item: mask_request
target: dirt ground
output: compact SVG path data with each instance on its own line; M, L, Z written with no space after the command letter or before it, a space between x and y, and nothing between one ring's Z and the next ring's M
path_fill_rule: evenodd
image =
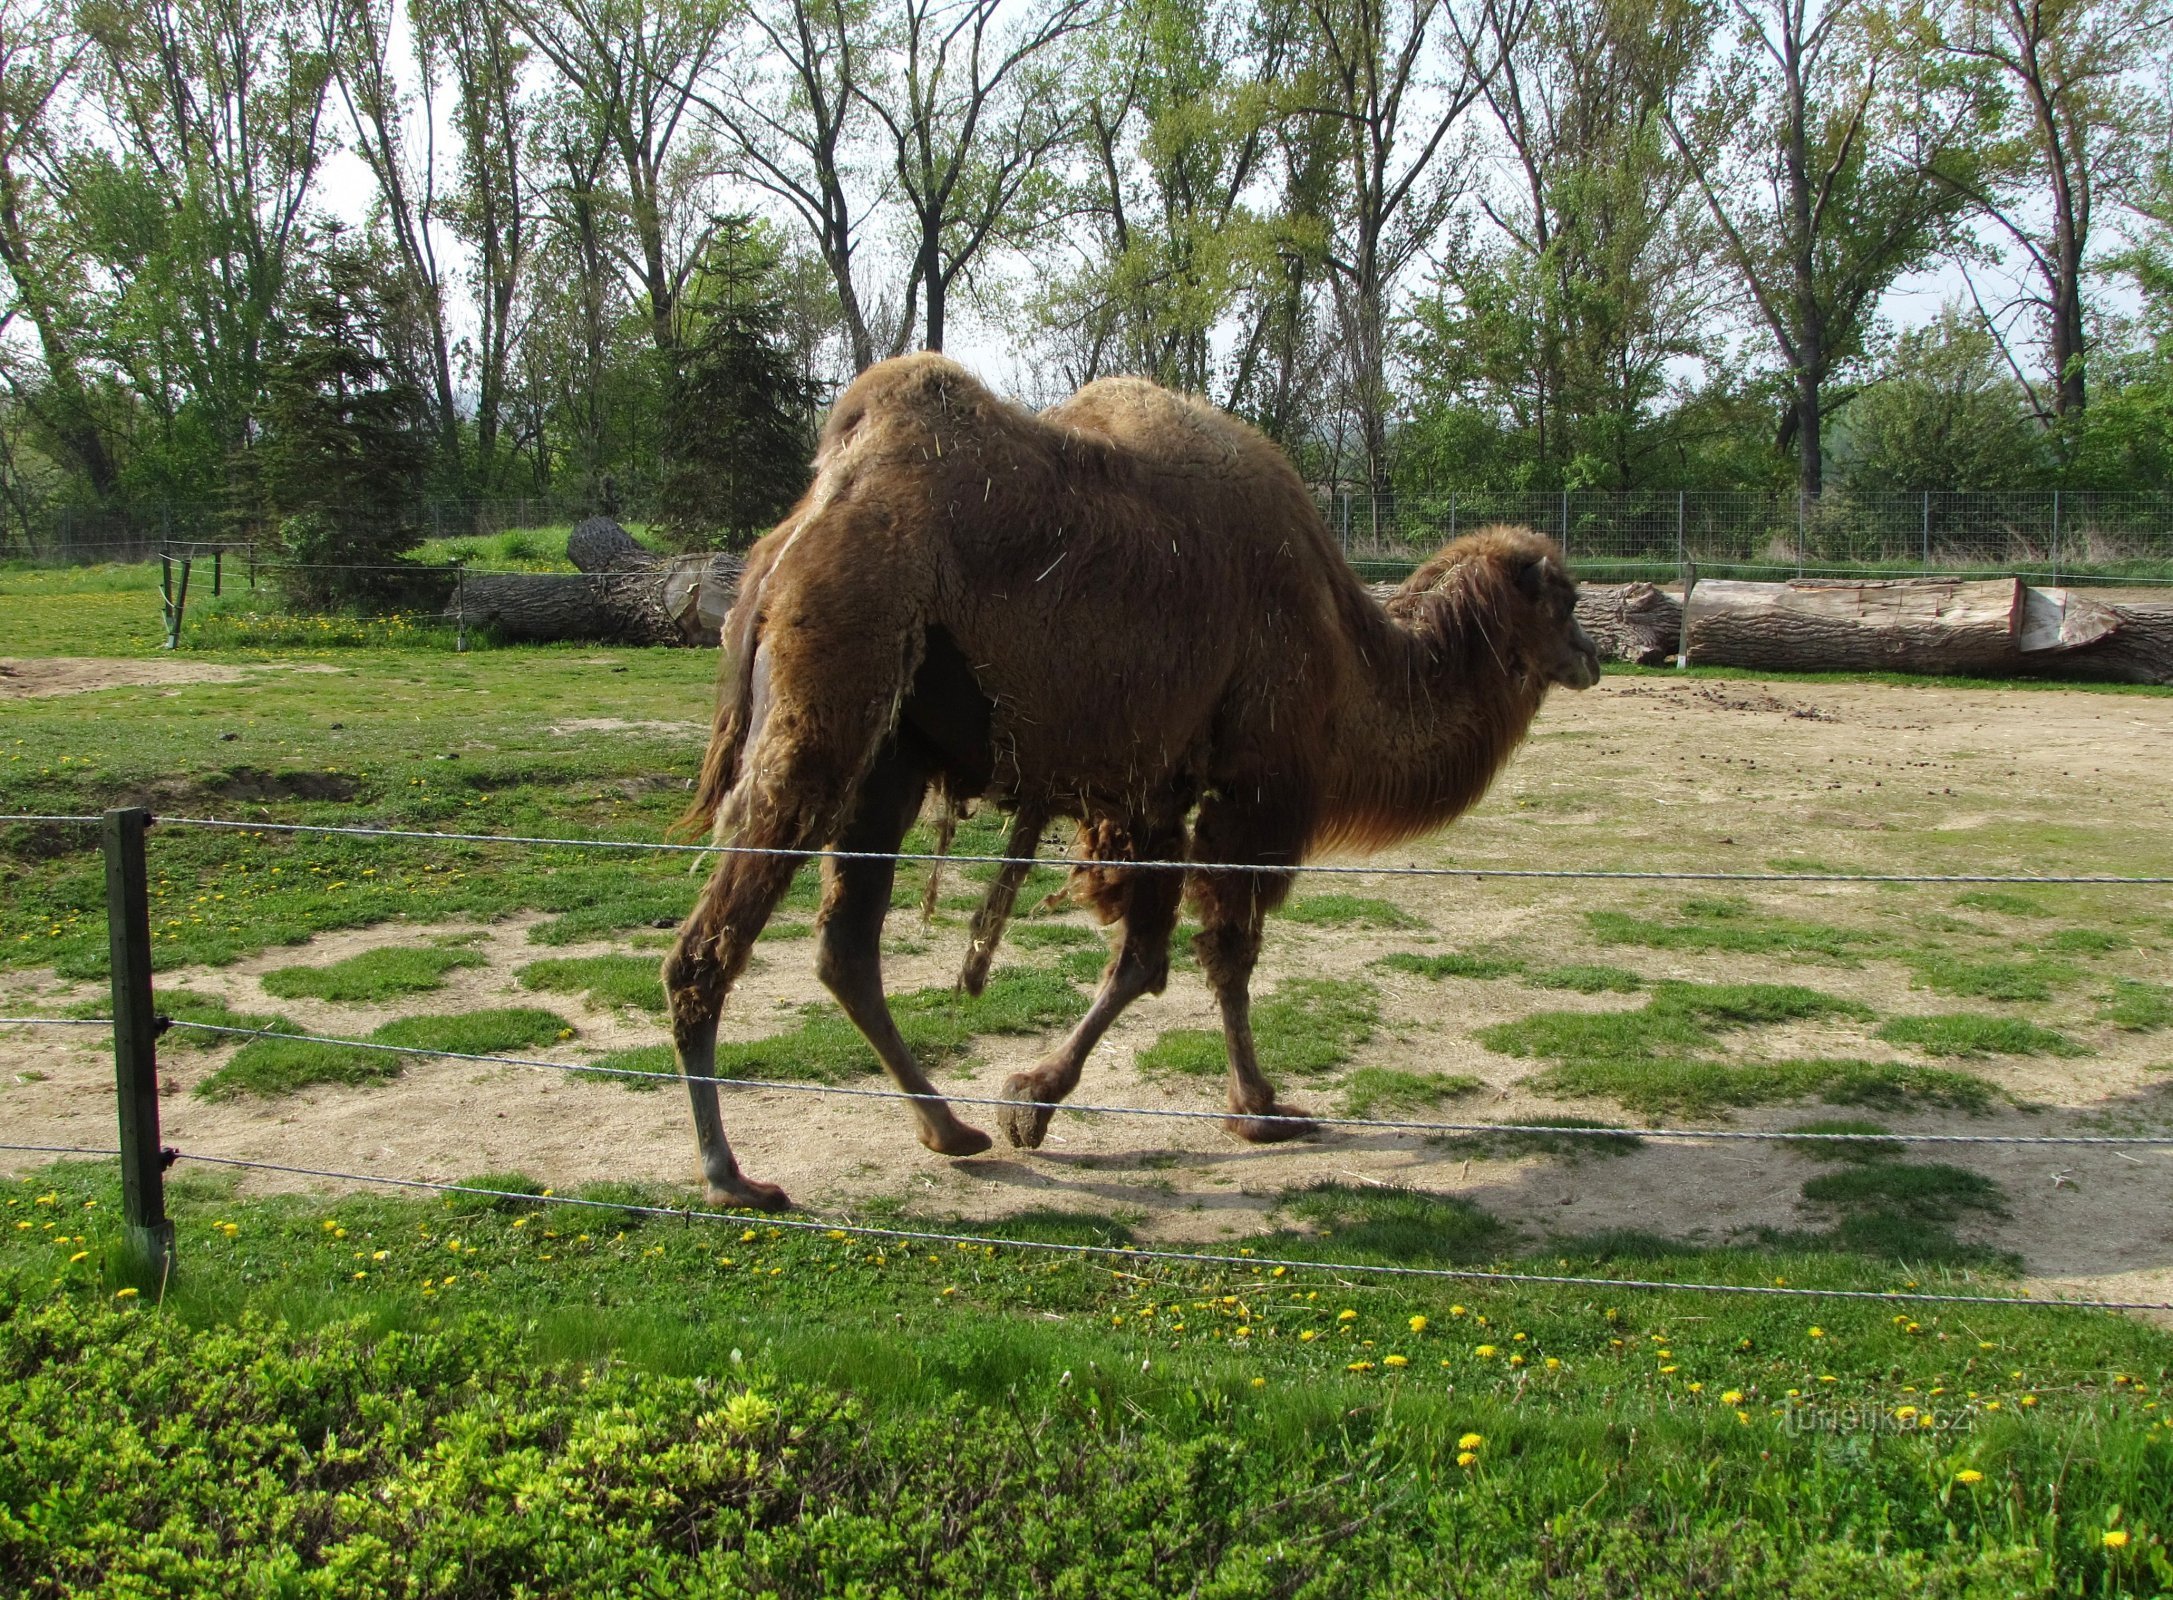
M1481 810L1439 839L1390 853L1396 863L1486 859L1629 866L1655 847L1694 844L1715 869L1756 871L1779 859L1866 871L2068 869L2085 829L2096 848L2133 836L2131 860L2086 862L2085 870L2166 871L2173 698L2103 694L1673 679L1647 674L1550 701L1532 740ZM1476 1159L1412 1135L1344 1128L1297 1145L1243 1147L1210 1120L1059 1116L1043 1149L950 1162L920 1149L900 1106L773 1088L727 1091L726 1119L747 1170L782 1184L812 1215L841 1217L880 1197L921 1213L986 1217L1042 1207L1119 1213L1149 1239L1225 1243L1268 1227L1278 1194L1321 1178L1460 1193L1542 1239L1625 1228L1720 1244L1755 1229L1817 1226L1798 1191L1823 1166L1776 1144L1650 1142L1621 1157ZM1995 1007L1928 994L1893 960L1814 966L1789 958L1595 946L1580 913L1602 904L1666 915L1685 887L1364 877L1308 886L1390 899L1426 921L1422 932L1274 926L1255 994L1290 976L1366 976L1381 988L1385 1025L1353 1062L1476 1075L1488 1088L1437 1115L1450 1120L1626 1119L1618 1106L1539 1097L1521 1085L1540 1064L1487 1051L1473 1031L1538 1010L1635 1006L1643 996L1541 993L1510 982L1415 977L1366 969L1385 950L1459 950L1501 941L1548 961L1614 961L1650 978L1807 983L1891 1014L1995 1009L2061 1027L2090 1054L1961 1062L2018 1102L1983 1117L1933 1110L1880 1117L1897 1131L2173 1133L2173 1035L2114 1030L2082 993L2039 1007ZM594 1179L692 1182L694 1142L677 1086L646 1093L544 1071L419 1062L388 1086L320 1088L275 1101L205 1102L187 1092L231 1052L168 1050L164 1136L191 1151L440 1180L516 1168L564 1190ZM2173 1148L1962 1146L1916 1154L1980 1170L2005 1187L2011 1215L1964 1232L2022 1253L2034 1290L2173 1300ZM413 1011L543 1003L576 1020L582 1037L545 1055L566 1062L664 1037L655 1019L520 990L513 969L533 959L625 950L624 942L538 949L517 919L482 930L490 965L451 973L445 990L380 1008L271 999L259 974L415 940L421 929L390 925L161 980L350 1036ZM111 1060L102 1034L0 1029L0 1120L12 1141L100 1145L111 1141ZM1195 971L1183 966L1164 996L1136 1004L1095 1055L1077 1100L1152 1108L1220 1109L1219 1084L1143 1078L1134 1057L1165 1028L1212 1026L1212 1004ZM1898 890L1851 884L1742 891L1762 912L1870 926L1951 915L1957 888ZM778 1032L793 1007L820 998L807 939L767 941L727 1015L727 1033L744 1039ZM2133 940L2106 975L2173 978L2173 897L2156 887L2109 898ZM955 927L921 933L899 912L886 977L892 990L949 982L964 944ZM1792 1024L1760 1039L1768 1053L1925 1060L1850 1021ZM1001 1037L942 1083L960 1096L991 1096L1044 1042ZM93 987L0 975L0 1012L95 998ZM1839 1112L1795 1103L1737 1112L1725 1126L1769 1129ZM1289 1098L1333 1110L1334 1094L1296 1083ZM2090 904L2063 900L2063 922L2088 922Z
M41 657L37 658L0 658L0 702L81 694L120 687L155 686L208 682L225 683L241 681L266 671L338 672L339 668L316 663L271 663L244 665L172 657L152 658Z

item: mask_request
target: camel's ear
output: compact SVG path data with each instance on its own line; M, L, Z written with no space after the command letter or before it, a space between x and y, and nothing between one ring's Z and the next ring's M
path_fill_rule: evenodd
M1517 587L1529 598L1535 601L1539 599L1545 591L1550 573L1550 558L1542 555L1530 559L1521 565L1516 576Z

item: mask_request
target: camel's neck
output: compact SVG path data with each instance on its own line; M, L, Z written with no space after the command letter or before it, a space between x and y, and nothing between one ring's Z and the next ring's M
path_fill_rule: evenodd
M1544 696L1546 683L1523 669L1507 641L1492 637L1487 606L1461 595L1430 618L1394 618L1375 607L1358 637L1357 672L1337 716L1316 845L1377 849L1445 824L1477 802L1527 732Z

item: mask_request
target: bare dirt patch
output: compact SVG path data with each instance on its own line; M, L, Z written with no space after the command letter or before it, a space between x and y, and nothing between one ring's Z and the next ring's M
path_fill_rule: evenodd
M266 671L336 673L347 669L323 663L254 663L246 665L163 656L142 658L0 658L0 702L91 693L115 688L152 687L190 683L232 683Z
M1592 884L1366 877L1300 887L1384 898L1424 920L1424 929L1381 932L1275 924L1255 993L1300 976L1365 979L1380 992L1384 1023L1348 1064L1475 1076L1485 1087L1426 1119L1547 1122L1568 1114L1636 1123L1617 1103L1543 1097L1527 1081L1546 1063L1488 1051L1473 1034L1541 1010L1624 1010L1643 997L1542 990L1514 980L1428 979L1372 966L1385 953L1511 950L1530 967L1607 962L1659 981L1804 984L1891 1016L1981 1010L2060 1028L2091 1054L1942 1061L1874 1039L1875 1020L1822 1019L1767 1030L1739 1046L1751 1056L1838 1056L1954 1067L1978 1075L2002 1097L1985 1116L1927 1108L1868 1112L1902 1132L2173 1132L2173 1033L2123 1032L2098 1017L2100 998L2116 976L2173 982L2173 907L2163 890L2055 892L2044 919L1956 903L1965 886ZM1398 862L1611 867L1661 861L1754 871L1785 859L1856 870L2164 870L2169 844L2162 756L2173 747L2173 698L1836 684L1702 682L1650 676L1551 701L1531 742L1481 810L1442 838L1393 852ZM1478 1155L1414 1133L1344 1128L1302 1144L1255 1148L1232 1142L1214 1119L1060 1116L1044 1148L949 1162L919 1148L902 1107L772 1087L727 1090L726 1120L746 1166L818 1214L843 1215L878 1197L927 1213L991 1218L1042 1206L1120 1213L1149 1238L1226 1244L1271 1225L1279 1194L1321 1179L1463 1194L1542 1240L1626 1230L1718 1243L1822 1225L1799 1191L1823 1166L1785 1146L1648 1142L1629 1155L1581 1160ZM693 1183L693 1142L677 1084L646 1093L551 1072L420 1060L387 1086L318 1088L276 1101L207 1103L188 1091L230 1056L169 1049L165 1136L180 1148L342 1170L444 1179L515 1168L561 1188L604 1178ZM526 961L628 950L626 940L544 948L528 943L526 917L485 928L376 927L165 980L348 1037L399 1015L540 1003L576 1022L580 1038L539 1055L567 1064L666 1038L656 1017L523 990L514 973ZM2003 1186L2010 1215L1970 1225L1967 1236L2022 1255L2034 1285L2125 1297L2173 1299L2173 1154L2163 1147L1970 1146L1912 1152L1982 1172ZM111 1140L111 1064L102 1037L0 1028L0 1117L18 1142L104 1145ZM452 973L443 991L373 1008L271 998L257 982L264 970L457 931L478 934L489 965ZM1665 924L1699 895L1735 895L1752 914L1867 930L1885 942L1836 958L1602 943L1585 914L1608 907ZM1077 1102L1219 1113L1220 1082L1142 1076L1136 1058L1166 1028L1214 1026L1214 1008L1195 971L1181 962L1166 995L1136 1004L1094 1056ZM1974 959L2009 958L2053 927L2119 926L2120 950L2067 957L2075 975L2043 1003L1960 999L1926 990L1908 957L1943 940ZM728 1038L774 1035L823 995L807 939L766 940L725 1022ZM892 916L891 990L949 983L965 941L956 917L924 934L905 911ZM1001 1038L940 1081L959 1097L990 1097L1047 1042ZM20 973L0 979L0 1012L92 998L96 990ZM1867 1113L1798 1103L1738 1109L1709 1124L1781 1130L1812 1116ZM1280 1085L1300 1105L1336 1110L1333 1080ZM1014 940L1005 961L1053 959Z

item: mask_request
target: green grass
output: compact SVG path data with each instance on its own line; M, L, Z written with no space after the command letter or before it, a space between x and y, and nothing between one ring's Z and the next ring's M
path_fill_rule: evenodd
M2132 948L2132 941L2124 935L2107 930L2090 928L2067 928L2052 933L2039 942L2041 949L2062 953L2103 954Z
M246 1042L233 1058L197 1086L196 1095L216 1101L248 1097L271 1098L327 1082L355 1086L387 1081L401 1076L412 1058L393 1052L264 1037ZM392 1020L365 1036L370 1043L481 1054L500 1053L556 1043L573 1035L572 1027L555 1013L535 1008L503 1008L441 1016L427 1015ZM273 1018L274 1032L298 1031Z
M1425 955L1409 952L1397 952L1374 959L1369 965L1376 969L1413 975L1436 980L1449 977L1489 980L1519 976L1524 970L1524 963L1514 958L1468 952Z
M1787 1147L1817 1161L1858 1163L1899 1158L1907 1147L1900 1142L1865 1138L1845 1141L1808 1140L1788 1142ZM1804 1134L1882 1135L1890 1131L1884 1124L1862 1118L1826 1118L1803 1121L1792 1126L1789 1132Z
M172 1018L178 1023L198 1023L211 1027L292 1031L283 1019L263 1014L235 1013L222 998L187 989L158 986L154 990L154 1007L158 1013ZM179 1026L161 1037L160 1048L208 1050L231 1046L235 1041L228 1035ZM103 997L69 1008L69 1015L103 1018L111 1013L111 999Z
M1280 984L1273 995L1254 1004L1251 1018L1257 1057L1263 1071L1276 1075L1317 1076L1347 1062L1354 1051L1370 1040L1380 1020L1379 995L1372 985L1359 980L1291 979ZM1137 1057L1140 1070L1151 1075L1214 1076L1226 1071L1227 1059L1222 1033L1201 1028L1164 1031Z
M2003 890L1979 890L1963 893L1954 899L1953 904L1960 907L1997 912L2004 915L2037 918L2049 917L2055 914L2039 901L2024 894Z
M1586 923L1601 944L1628 944L1675 951L1759 955L1781 954L1841 963L1853 961L1865 948L1884 943L1881 934L1829 924L1759 914L1743 901L1692 897L1682 903L1680 920L1660 921L1609 910L1587 912Z
M1443 1074L1384 1067L1361 1067L1351 1072L1341 1085L1343 1114L1363 1118L1401 1118L1429 1112L1448 1102L1475 1094L1486 1087L1481 1079L1464 1074Z
M1602 964L1573 964L1527 972L1524 977L1525 982L1536 988L1570 991L1587 994L1636 992L1645 987L1645 981L1639 974L1624 968Z
M1609 1125L1593 1119L1569 1115L1548 1115L1542 1118L1550 1130L1510 1129L1437 1137L1431 1142L1444 1153L1496 1159L1516 1159L1533 1156L1546 1156L1571 1162L1626 1155L1642 1148L1644 1141L1634 1134L1608 1133L1579 1134L1550 1131L1555 1128L1603 1128Z
M1320 927L1344 927L1385 930L1408 930L1426 926L1425 921L1387 900L1340 893L1310 895L1287 902L1278 915L1301 925Z
M2000 1187L1992 1180L1969 1170L1943 1164L1916 1164L1888 1161L1856 1164L1812 1178L1803 1187L1804 1197L1814 1203L1846 1208L1875 1208L1923 1221L1953 1223L1970 1211L2001 1217L2008 1213Z
M995 973L980 998L968 997L945 985L890 996L890 1006L904 1040L924 1069L938 1070L967 1060L976 1037L1041 1034L1067 1025L1085 1012L1086 1000L1060 972L1008 967ZM801 1008L801 1021L781 1033L755 1041L719 1042L716 1058L717 1075L729 1078L837 1083L881 1071L881 1065L860 1034L833 1004L817 1001ZM654 1044L600 1056L592 1066L623 1071L676 1074L676 1061L670 1046ZM631 1090L644 1091L661 1087L657 1079L612 1077L598 1074Z
M2051 999L2055 988L2074 982L2080 974L2068 963L2042 959L2015 961L1986 960L1980 961L1940 954L1921 954L1910 959L1917 983L1938 993L1959 997L2011 1001L2045 1001Z
M1091 948L1099 953L1104 941L1093 929L1075 924L1051 922L1020 922L1007 927L1004 937L1007 942L1021 949L1051 948L1058 949Z
M1716 1298L1061 1259L727 1226L662 1225L606 1208L360 1195L247 1198L193 1173L171 1189L181 1265L163 1299L127 1265L111 1178L63 1169L0 1185L0 1480L43 1485L36 1512L0 1523L0 1586L21 1594L267 1592L428 1594L1019 1593L1177 1593L1525 1597L1589 1575L1611 1594L1867 1597L2142 1590L2162 1545L2168 1450L2150 1392L2173 1364L2173 1338L2142 1323L2056 1310ZM1643 1238L1534 1246L1458 1197L1328 1184L1282 1199L1292 1229L1254 1241L1278 1257L1819 1286L1900 1286L1902 1274L1830 1245L1702 1252ZM1832 1420L1909 1404L1948 1426L1838 1433ZM1910 1267L1924 1287L2004 1292L1998 1276L1964 1263ZM1111 1240L1106 1223L1058 1214L1012 1222L1023 1237ZM1953 1189L1837 1197L1835 1209L1975 1203ZM491 1187L536 1192L520 1174L495 1174ZM597 1199L673 1198L627 1187Z
M265 991L279 998L312 998L341 1003L363 1003L441 989L447 973L457 969L488 965L484 953L459 945L392 946L369 951L320 967L301 966L273 969L259 979Z
M585 957L546 959L517 968L516 977L522 988L540 992L578 995L597 1010L640 1009L659 1016L667 1011L658 961L644 956L610 954Z
M2046 1055L2072 1058L2090 1053L2086 1048L2062 1033L2023 1020L1973 1013L1896 1017L1877 1028L1875 1036L1892 1043L1912 1045L1933 1056L1978 1058L1995 1055Z
M2110 993L2100 999L2100 1017L2126 1031L2153 1031L2173 1023L2173 989L2163 984L2130 979L2116 979Z
M1898 1104L1911 1101L1981 1110L1994 1094L1982 1080L1954 1071L1855 1059L1720 1060L1710 1054L1724 1034L1785 1021L1832 1017L1862 1019L1871 1015L1863 1006L1801 986L1752 984L1710 985L1668 982L1655 985L1648 1000L1635 1010L1543 1012L1480 1030L1474 1037L1491 1050L1555 1063L1528 1081L1542 1093L1568 1098L1613 1098L1637 1113L1654 1116L1712 1114L1727 1108L1813 1097L1839 1104Z

